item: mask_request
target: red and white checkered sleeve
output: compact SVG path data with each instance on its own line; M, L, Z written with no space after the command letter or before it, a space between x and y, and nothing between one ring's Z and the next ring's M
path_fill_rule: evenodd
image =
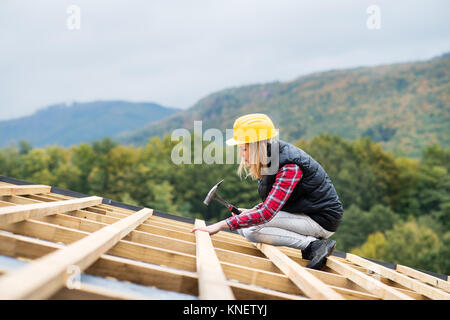
M261 224L270 221L277 212L282 208L302 176L302 170L298 165L292 164L288 164L280 168L276 176L275 181L269 194L265 201L255 209L251 210L244 214L229 217L226 221L231 231L232 230L248 227Z

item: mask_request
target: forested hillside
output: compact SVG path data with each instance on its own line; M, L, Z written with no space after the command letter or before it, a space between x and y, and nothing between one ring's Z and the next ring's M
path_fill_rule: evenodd
M419 159L396 157L368 138L349 141L335 135L324 134L309 140L299 140L296 144L317 159L329 174L344 205L343 223L333 237L337 240L337 250L357 253L364 256L447 274L450 272L450 148L442 148L436 145L426 148ZM258 197L256 181L240 180L236 173L238 164L174 164L171 159L172 149L178 142L165 135L164 139L154 137L141 147L119 145L110 139L65 148L56 146L30 149L28 144L0 149L0 168L2 175L105 197L131 204L136 204L179 215L202 218L212 222L227 217L230 213L221 205L213 201L208 207L202 203L209 189L220 180L225 179L219 191L221 197L240 207L249 208L260 202ZM237 154L236 147L225 150Z
M202 99L191 108L141 129L119 135L118 140L126 144L144 145L149 137L170 134L175 128L192 128L194 120L203 120L203 129L211 128L232 129L234 120L239 116L247 113L262 112L268 114L280 130L281 139L292 141L301 138L310 139L322 133L332 133L348 139L367 137L381 144L384 150L392 151L397 154L418 157L426 146L436 144L450 148L450 53L427 61L339 70L310 74L288 82L278 82L231 88L214 93Z

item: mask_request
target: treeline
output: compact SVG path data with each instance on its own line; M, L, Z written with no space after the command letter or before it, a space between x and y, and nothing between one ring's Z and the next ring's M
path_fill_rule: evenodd
M446 274L450 274L450 148L444 149L435 145L424 150L420 159L398 158L382 150L380 146L367 138L350 142L334 135L323 134L309 141L299 140L296 145L312 155L327 171L344 205L344 217L340 227L333 237L337 242L337 250L356 253L363 256ZM174 164L171 159L173 149L179 142L166 138L153 138L143 147L120 145L108 138L88 144L82 144L68 148L53 146L34 150L28 142L22 141L17 145L0 149L0 169L2 175L100 196L127 203L139 205L179 215L201 218L212 222L229 216L228 211L216 201L205 207L203 201L210 188L220 180L225 179L219 190L220 196L239 207L249 208L260 202L256 181L242 180L236 174L238 164ZM228 148L225 152L233 152L236 159L237 150Z

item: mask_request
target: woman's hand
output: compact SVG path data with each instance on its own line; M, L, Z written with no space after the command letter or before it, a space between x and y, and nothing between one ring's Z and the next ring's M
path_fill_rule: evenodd
M239 208L237 209L241 211L240 215L241 214L244 214L252 209L240 208Z
M208 226L199 228L195 227L190 231L192 232L199 231L203 231L207 232L211 235L213 235L220 231L220 230L228 228L228 226L225 220L223 220L221 221L216 223Z

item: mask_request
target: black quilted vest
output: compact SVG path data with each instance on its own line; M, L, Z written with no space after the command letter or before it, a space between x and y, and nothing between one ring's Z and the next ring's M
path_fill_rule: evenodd
M281 210L292 213L303 213L309 216L326 230L333 232L337 230L343 214L343 208L336 191L330 179L325 171L320 164L304 151L284 141L279 140L274 142L279 144L279 169L286 164L295 164L299 166L303 173L302 177L285 203ZM275 181L276 174L271 175L264 175L262 179L258 179L258 192L263 202L270 192ZM268 145L268 153L270 156L272 147Z

